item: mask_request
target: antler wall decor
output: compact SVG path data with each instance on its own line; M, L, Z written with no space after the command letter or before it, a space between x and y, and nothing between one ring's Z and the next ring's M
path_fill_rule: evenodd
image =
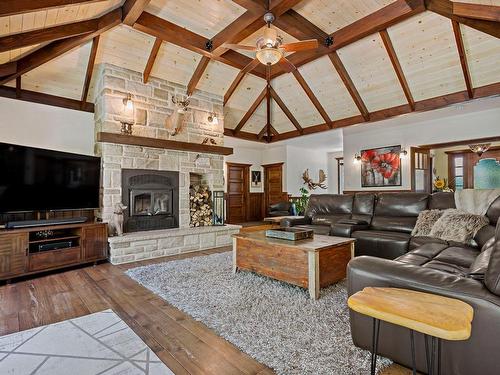
M309 177L309 173L308 169L306 169L302 176L303 180L304 180L304 184L308 186L309 190L315 190L318 186L322 189L327 189L327 185L323 183L325 182L327 177L323 170L321 168L319 171L319 182L313 182L313 180Z
M189 103L190 105L190 100L189 95L185 100L178 99L172 95L172 101L176 107L176 109L165 121L165 127L169 132L170 136L175 136L180 132L184 118L184 116L188 109Z

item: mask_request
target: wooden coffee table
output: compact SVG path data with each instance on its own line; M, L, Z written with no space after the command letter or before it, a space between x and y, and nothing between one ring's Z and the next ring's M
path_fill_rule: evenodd
M313 239L295 241L267 238L264 231L247 233L233 234L233 272L240 270L247 270L308 289L311 299L318 299L320 295L320 288L333 284L345 278L347 264L354 255L354 239L321 235L315 235Z

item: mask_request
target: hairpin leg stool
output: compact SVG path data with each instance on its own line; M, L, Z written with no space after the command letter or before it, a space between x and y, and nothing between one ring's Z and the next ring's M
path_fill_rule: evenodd
M375 375L380 329L380 321L383 321L408 328L410 333L410 345L413 375L416 375L415 344L414 339L415 331L424 335L427 367L428 375L441 374L441 340L459 341L469 339L471 332L471 324L473 317L473 308L465 302L455 299L432 294L396 288L367 287L348 298L348 306L354 311L373 318L371 361L371 374Z

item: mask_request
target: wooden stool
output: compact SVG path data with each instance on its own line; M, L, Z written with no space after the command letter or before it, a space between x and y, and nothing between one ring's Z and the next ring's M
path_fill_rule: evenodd
M380 320L404 327L409 328L412 358L413 374L416 374L414 332L424 333L428 374L433 375L435 367L435 353L437 348L437 373L440 374L441 339L456 341L467 340L471 333L471 324L473 317L473 308L466 303L459 300L426 293L403 289L391 288L367 287L348 298L348 306L353 310L359 313L373 318L371 374L374 375L376 370L378 339L380 328ZM429 354L428 337L431 337L431 349Z

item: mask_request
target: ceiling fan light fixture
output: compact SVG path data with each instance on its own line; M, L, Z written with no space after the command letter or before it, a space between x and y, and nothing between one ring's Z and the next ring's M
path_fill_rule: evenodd
M256 54L257 59L263 64L266 65L273 65L279 62L283 56L283 55L282 51L277 48L264 48L257 51Z

